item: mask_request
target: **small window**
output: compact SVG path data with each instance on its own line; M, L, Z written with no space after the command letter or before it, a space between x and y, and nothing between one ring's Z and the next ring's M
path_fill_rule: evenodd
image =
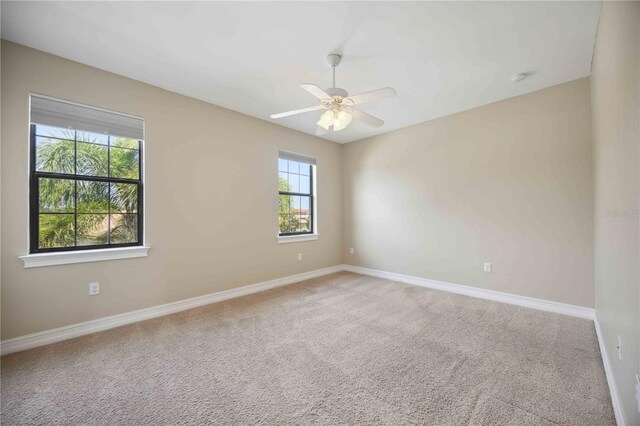
M279 201L279 236L313 234L315 229L315 200L314 185L316 162L314 158L288 152L280 151L278 165Z
M51 99L32 96L31 105L30 146L31 150L30 205L30 253L94 249L143 245L142 194L143 189L142 174L143 124L141 119Z

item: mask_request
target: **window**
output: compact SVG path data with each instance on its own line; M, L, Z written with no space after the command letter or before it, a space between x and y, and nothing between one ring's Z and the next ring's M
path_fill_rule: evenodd
M279 236L313 234L315 222L314 186L315 166L316 160L306 156L280 151L278 164L279 180Z
M141 119L33 95L31 100L30 151L30 253L98 249L143 245L143 193L142 170L143 124Z

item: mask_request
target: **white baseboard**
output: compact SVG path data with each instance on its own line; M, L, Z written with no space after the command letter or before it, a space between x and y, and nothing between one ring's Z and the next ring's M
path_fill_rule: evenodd
M356 273L400 282L432 289L460 294L472 297L500 302L555 313L592 320L594 319L594 309L540 299L506 293L469 286L444 282L418 277L383 271L363 267L348 265L344 265L344 270Z
M594 309L566 304L466 286L350 265L337 265L335 266L254 284L171 303L53 329L5 340L0 343L0 356L61 341L133 323L150 319L238 297L342 271L347 271L453 293L567 315L588 319L594 319Z
M627 425L623 407L619 397L618 390L610 363L609 358L604 339L597 315L594 318L594 323L599 346L602 360L607 380L616 422L618 426L623 426Z
M267 281L179 301L98 319L53 329L5 340L0 343L0 356L61 341L105 330L182 311L275 288L330 274L344 270L344 265L337 265L332 267L315 270L299 274Z

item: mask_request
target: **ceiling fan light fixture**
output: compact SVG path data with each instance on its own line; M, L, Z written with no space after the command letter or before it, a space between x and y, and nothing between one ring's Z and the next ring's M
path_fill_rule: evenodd
M344 110L341 110L337 115L337 116L334 122L334 128L333 126L334 131L338 131L343 129L347 127L350 123L352 119L352 118L351 114Z
M352 120L352 116L350 112L342 109L338 115L338 119L339 118L341 122L343 122L345 127L350 124Z
M316 135L323 136L332 126L334 131L339 131L347 127L354 117L358 120L373 127L379 127L383 125L384 121L352 106L396 96L396 92L393 88L387 87L351 96L346 90L335 86L335 68L340 62L341 56L337 54L330 54L327 59L333 73L333 86L325 90L314 84L303 83L299 86L319 100L317 105L305 108L271 115L271 119L276 119L324 109L326 110L317 121Z
M326 111L326 112L322 114L318 122L317 121L317 125L325 129L325 130L329 130L329 128L334 122L334 116L333 111Z

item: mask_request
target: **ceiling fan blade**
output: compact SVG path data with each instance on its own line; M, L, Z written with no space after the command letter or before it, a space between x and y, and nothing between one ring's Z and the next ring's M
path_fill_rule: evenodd
M373 101L388 98L394 97L397 93L394 89L390 87L379 89L372 91L363 93L346 98L345 100L352 105L355 105Z
M353 109L351 113L354 118L374 127L379 127L383 125L384 121L378 118L367 113L357 109Z
M317 126L316 132L316 136L322 136L327 134L328 132L329 131L320 126Z
M273 114L270 117L273 119L281 118L298 114L314 111L324 108L323 107L319 105L317 106L302 109L285 112L281 113Z
M328 94L322 89L316 85L312 84L301 84L300 87L305 90L319 99L325 99L330 98L332 97Z

